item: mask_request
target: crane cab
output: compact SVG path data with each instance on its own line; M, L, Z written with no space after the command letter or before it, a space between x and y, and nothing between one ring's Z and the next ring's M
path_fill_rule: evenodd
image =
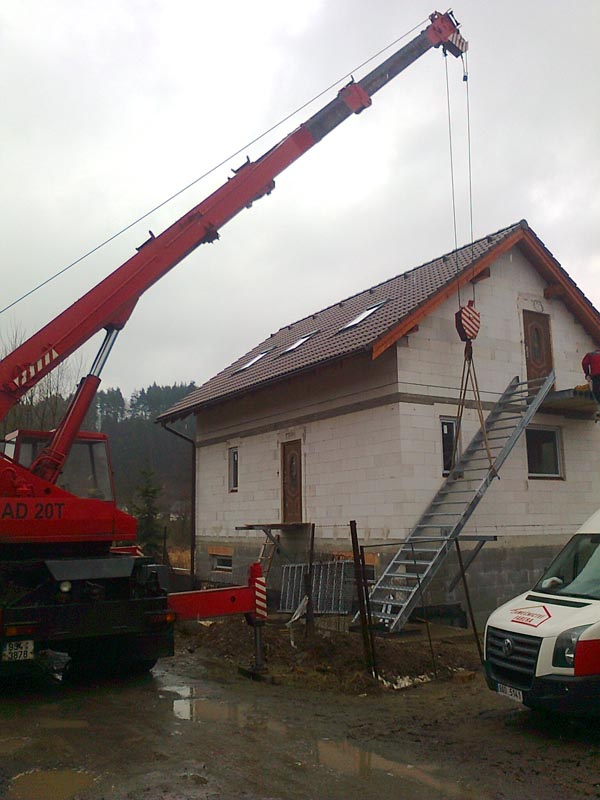
M113 475L109 452L107 435L101 433L81 431L77 436L56 485L61 488L78 497L96 499L114 502L115 496ZM52 432L27 429L21 429L8 434L3 443L5 456L28 469L51 439Z

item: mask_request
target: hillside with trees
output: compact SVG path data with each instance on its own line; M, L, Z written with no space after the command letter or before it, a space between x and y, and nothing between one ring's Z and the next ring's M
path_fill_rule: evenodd
M127 402L118 388L111 388L97 393L94 429L107 434L109 438L119 504L128 510L135 504L137 492L144 473L151 473L160 489L160 494L157 500L161 514L177 515L189 510L190 501L193 449L191 444L174 435L155 423L156 417L188 394L195 388L193 384L177 384L170 386L159 386L155 383L144 389L135 391ZM191 418L178 425L177 430L187 436L194 436Z

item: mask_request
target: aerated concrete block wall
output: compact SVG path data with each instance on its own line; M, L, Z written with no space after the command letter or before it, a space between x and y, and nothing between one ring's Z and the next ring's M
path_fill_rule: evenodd
M355 519L363 542L383 546L370 551L382 567L394 551L383 545L405 538L442 482L441 418L455 416L464 349L454 328L457 298L448 300L421 322L418 329L374 361L365 352L204 411L198 417L197 523L200 573L208 578L208 547L219 543L231 546L235 569L257 556L263 535L235 530L240 524L281 521L281 443L299 438L302 442L303 520L316 525L316 550L323 553L350 552L348 521ZM558 429L564 473L560 479L529 479L524 436L518 443L465 529L465 533L498 536L498 542L486 546L469 572L476 605L484 611L526 588L563 542L600 504L600 428L591 421L538 413L533 424ZM475 363L482 399L489 409L514 375L527 378L523 334L523 309L549 314L557 390L583 383L580 360L594 344L559 299L544 299L545 282L517 249L492 264L490 277L476 284L476 305L482 316L482 329L474 345ZM282 542L298 562L307 558L307 538L284 533ZM228 490L228 449L239 448L239 490L233 493ZM461 446L465 447L480 425L474 409L466 409ZM437 602L453 602L462 590L448 594L442 577L431 590ZM471 295L469 289L461 297L464 304Z

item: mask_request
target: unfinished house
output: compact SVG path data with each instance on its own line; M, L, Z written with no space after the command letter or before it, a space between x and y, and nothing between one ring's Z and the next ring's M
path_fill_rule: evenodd
M460 602L462 589L456 578L455 538L461 542L474 606L480 616L527 586L565 540L600 503L600 429L594 423L595 403L585 389L581 361L586 352L600 344L600 314L524 220L279 329L159 418L164 425L193 414L196 420L196 567L201 579L232 579L237 569L258 557L266 532L280 538L280 560L304 561L313 524L316 559L349 554L349 520L355 520L374 577L384 587L377 609L384 614L384 601L400 595L384 589L402 584L410 559L427 578L430 602ZM482 326L473 344L473 358L487 430L483 443L479 418L470 390L457 437L457 408L465 349L454 324L459 304L474 298ZM405 618L409 609L396 602L391 616Z

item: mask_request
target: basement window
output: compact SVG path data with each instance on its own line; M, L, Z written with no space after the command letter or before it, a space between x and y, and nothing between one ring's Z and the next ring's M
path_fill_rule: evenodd
M208 553L210 561L210 571L225 572L231 573L233 568L233 549L231 546L221 545L208 545Z
M220 554L216 555L210 555L211 565L211 571L220 572L226 572L231 573L233 568L232 565L232 555L225 555Z
M228 449L228 488L229 492L237 492L239 487L239 452L237 447L233 447Z
M386 301L382 301L372 306L371 306L362 312L356 317L344 325L339 329L339 332L349 329L358 325L378 310L382 306L384 305Z
M564 477L561 462L559 430L554 428L539 428L526 428L526 441L528 468L528 477L534 479L559 479Z

